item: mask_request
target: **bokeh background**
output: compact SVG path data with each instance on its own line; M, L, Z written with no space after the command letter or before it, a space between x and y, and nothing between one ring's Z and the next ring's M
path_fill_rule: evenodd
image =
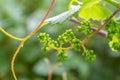
M120 80L120 54L112 51L109 47L108 42L105 38L98 35L97 35L91 39L86 45L87 49L92 49L96 52L97 57L96 61L92 62L88 62L84 60L85 59L81 56L81 52L79 52L72 50L68 51L68 53L69 57L67 61L63 62L63 64L55 69L52 80L62 80L62 74L66 72L68 80ZM54 39L56 39L58 35L62 34L66 29L73 29L73 31L75 31L77 24L73 23L68 20L67 20L62 23L53 25L47 25L40 29L38 33L32 37L29 41L26 42L24 46L21 50L15 62L15 69L18 79L19 80L47 80L48 74L48 66L46 62L45 63L45 59L49 60L51 65L53 65L59 62L57 59L56 54L57 53L55 50L51 50L47 52L42 51L41 49L43 46L37 39L37 35L41 32L45 32L50 34L50 36ZM24 37L32 31L42 18L44 15L48 7L51 0L0 0L0 26L6 30L6 31L15 36L20 37ZM0 32L0 80L13 80L13 77L11 72L10 65L13 54L15 51L20 42L15 40L11 39ZM67 10L68 10L68 6L69 0L56 0L56 2L49 17L51 17L59 14ZM77 37L81 39L85 36L82 34L75 33ZM115 8L110 8L113 9Z

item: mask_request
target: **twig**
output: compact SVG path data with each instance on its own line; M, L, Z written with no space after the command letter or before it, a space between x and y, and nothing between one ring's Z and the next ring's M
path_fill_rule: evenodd
M21 42L14 54L12 58L11 64L11 68L14 79L14 80L18 80L17 79L15 72L14 67L15 60L20 50L23 46L23 44L25 43Z
M0 27L0 31L2 32L7 36L15 40L22 41L24 39L16 37L10 34L4 30L4 29Z
M32 32L26 37L25 38L25 42L27 40L35 34L42 26L44 22L48 16L54 4L55 0L52 0L52 1L49 8L48 9L45 15L42 20Z
M100 36L106 37L108 33L108 32L104 30L100 30L97 34L102 35ZM92 30L95 32L98 28L92 27L89 29Z
M21 43L20 44L14 54L12 58L11 64L11 68L14 79L17 80L16 74L15 73L14 66L15 60L20 50L23 46L25 42L26 41L34 35L42 26L44 22L51 10L54 4L55 0L52 0L50 5L45 15L42 20L38 25L29 35L22 39Z
M51 68L50 67L48 78L48 80L52 80L52 77L53 71L59 66L63 64L60 62L59 62L57 63Z
M80 21L78 20L74 17L73 17L69 19L71 20L70 21L75 23L79 25L81 25Z

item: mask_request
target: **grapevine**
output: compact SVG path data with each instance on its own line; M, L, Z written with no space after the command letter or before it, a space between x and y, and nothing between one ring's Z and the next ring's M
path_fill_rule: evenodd
M68 30L66 30L63 34L59 35L57 39L59 41L52 40L49 35L49 34L44 33L40 33L38 36L38 40L43 43L44 43L44 47L43 48L45 51L51 48L52 48L58 51L57 56L59 60L63 60L63 61L67 59L67 53L66 52L71 49L73 48L74 49L80 51L80 45L78 45L82 42L80 40L76 38L72 30L70 29ZM65 47L64 47L65 44L69 44L71 46Z
M77 38L76 37L74 33L71 29L64 31L66 32L59 36L58 37L57 41L55 41L50 38L47 37L48 34L42 33L41 32L38 36L38 39L39 41L44 43L44 47L42 47L46 50L50 48L56 49L58 52L57 54L58 60L67 60L67 55L70 55L66 53L68 52L67 51L71 49L74 49L78 51L81 51L81 47L83 50L82 56L88 61L94 61L96 59L96 55L95 55L93 50L87 50L85 46L84 46L86 42L96 34L99 33L104 36L105 35L110 42L109 42L111 49L119 52L120 50L120 39L119 41L120 35L119 37L120 31L119 22L112 19L119 11L118 3L114 2L109 2L109 0L104 0L107 2L108 2L113 5L117 5L118 10L117 10L112 14L110 10L107 8L106 8L100 4L101 3L99 2L103 0L94 0L86 1L88 0L83 0L83 3L78 0L71 0L69 5L68 8L70 13L72 13L72 11L70 7L73 3L76 3L81 6L81 7L78 12L78 16L83 19L79 19L77 22L76 19L70 21L76 22L75 23L79 24L79 25L76 30L78 33L79 35L81 32L84 33L86 35L85 39L81 40ZM93 12L94 15L83 12L87 10L89 11L89 9L91 10L93 8L97 10L100 9L99 14L97 14ZM103 23L100 25L94 25L91 19L99 21L102 20ZM69 44L71 45L66 48L64 48L63 44ZM42 41L40 40L44 39L40 36L43 34L45 34L44 37L46 40ZM96 27L94 28L91 26L99 26L101 27ZM104 32L106 32L107 33L103 33L103 32L104 26L105 28ZM100 13L103 12L104 12L104 14ZM53 42L53 43L51 42L52 40Z
M27 37L19 38L14 36L5 31L1 26L0 28L0 32L4 33L7 36L15 40L20 41L20 43L17 48L12 58L11 64L11 68L12 74L15 80L17 80L14 67L15 60L19 52L24 45L27 40L31 38L34 34L38 32L39 29L45 25L51 24L55 24L63 22L64 20L68 20L68 19L78 24L77 28L76 26L76 30L75 33L72 29L69 29L65 31L65 32L58 36L56 40L53 40L50 36L50 35L44 32L45 33L39 33L39 35L37 37L39 41L39 42L44 44L42 49L45 51L50 51L48 50L55 49L57 52L56 57L61 61L65 61L69 58L68 55L69 55L68 51L72 49L73 49L79 52L85 59L85 60L90 61L90 62L95 61L96 57L95 51L87 49L85 45L87 41L97 34L98 34L107 38L108 39L110 48L114 51L120 52L120 18L116 19L116 15L120 10L120 3L114 0L81 0L83 1L77 0L70 0L69 4L68 5L68 11L65 12L57 16L47 19L47 17L49 14L54 4L55 0L52 0L49 8L42 20L31 33L26 36ZM76 31L77 34L84 33L85 35L84 39L81 39L80 35L78 38L75 34ZM115 11L110 10L109 6L106 4L110 4L113 8L113 6L116 8ZM98 23L99 24L93 24L96 20ZM105 3L104 5L101 3ZM66 45L67 43L67 47ZM73 15L74 14L76 15Z

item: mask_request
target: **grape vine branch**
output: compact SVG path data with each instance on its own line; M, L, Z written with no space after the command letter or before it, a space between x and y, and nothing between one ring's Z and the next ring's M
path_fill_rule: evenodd
M14 68L14 63L17 56L20 50L23 46L25 42L35 34L41 27L49 14L55 2L55 0L52 0L49 8L48 9L48 10L42 20L38 25L29 35L22 39L21 40L20 38L21 42L16 51L15 50L15 54L13 56L11 63L11 68L14 79L17 80L17 79Z

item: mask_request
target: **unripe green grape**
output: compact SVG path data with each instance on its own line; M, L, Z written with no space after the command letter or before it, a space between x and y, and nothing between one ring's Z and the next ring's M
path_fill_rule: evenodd
M85 58L87 61L94 61L96 59L96 55L94 54L93 50L85 50L82 54Z
M40 42L47 42L51 40L52 39L48 36L50 35L45 33L41 33L37 36Z
M58 47L58 42L54 40L53 40L48 36L50 35L45 33L41 33L38 35L38 39L39 41L44 43L43 51L44 49L44 51L48 51L51 47L51 46Z
M76 30L78 32L83 32L81 31L85 30L82 26L78 26Z
M90 35L92 32L92 30L90 30L91 25L90 22L84 22L79 26L77 27L76 31L78 32L82 32L86 35Z
M84 25L90 27L91 25L90 21L85 21L81 23L83 24L81 25Z
M93 31L88 28L89 29L87 29L83 32L87 35L90 35Z
M76 38L72 40L72 44L74 49L80 51L80 47L81 41L78 39Z
M71 29L67 30L66 31L64 34L68 39L73 39L75 36Z
M114 35L118 34L119 36L120 32L120 20L119 22L114 20L111 20L105 27L105 31L106 29L108 33L108 37L106 37L110 40L112 39L110 38Z
M58 38L58 42L59 40L60 44L63 44L67 42L67 40L65 36L64 35L60 35Z
M49 49L48 43L45 43L42 49L44 51L48 51Z
M120 52L120 42L114 42L112 46L113 49L119 52Z
M54 40L50 40L52 41L49 41L49 45L51 45L55 47L58 47L58 42Z
M58 60L62 61L66 61L68 57L65 50L61 49L63 50L60 50L57 54L57 56Z
M64 44L71 41L74 37L75 39L75 36L71 29L67 30L66 29L65 33L64 33L58 37L58 42L59 40L60 44Z

